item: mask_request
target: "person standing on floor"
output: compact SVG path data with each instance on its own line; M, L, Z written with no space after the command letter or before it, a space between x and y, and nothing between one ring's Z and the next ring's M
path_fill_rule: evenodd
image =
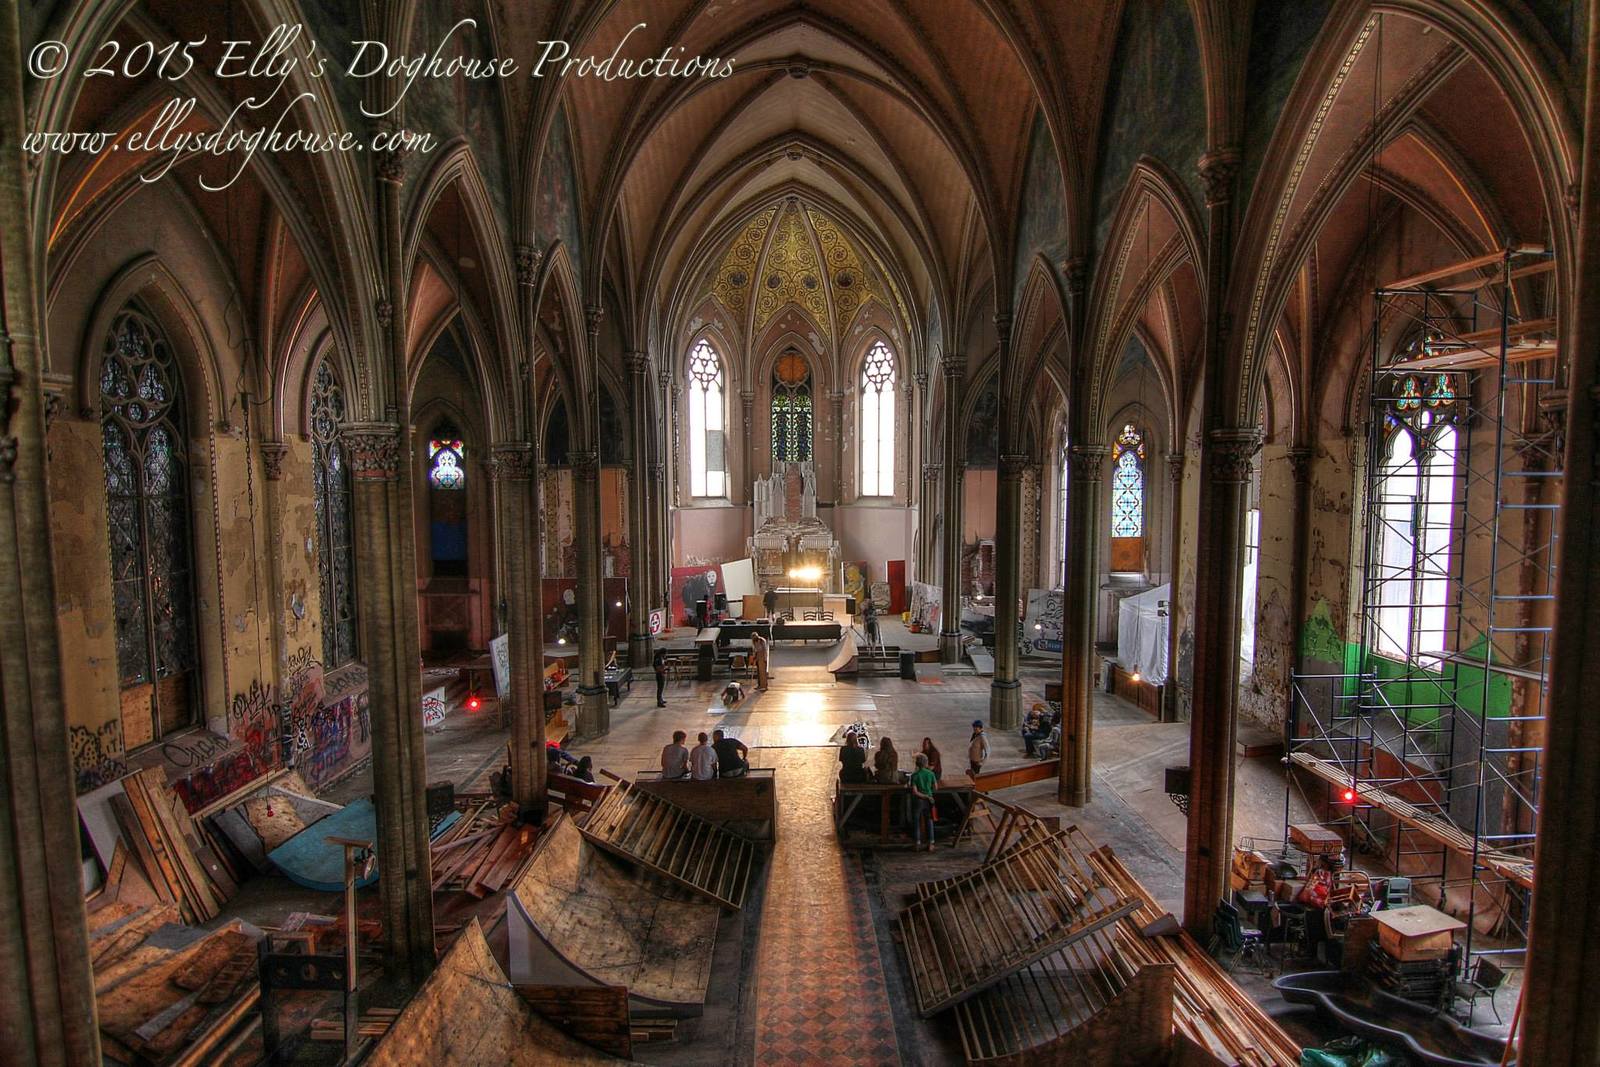
M926 757L929 770L934 774L936 780L942 778L942 757L939 750L929 737L924 737L921 742L920 753Z
M662 777L666 780L682 779L687 776L688 770L689 750L683 745L687 734L681 730L673 732L671 742L663 748L661 756Z
M718 763L716 752L709 743L708 735L701 731L698 735L698 744L689 752L689 761L692 780L707 781L716 778Z
M931 852L934 847L934 798L937 782L934 772L930 769L927 756L920 752L915 755L915 769L909 779L914 846L920 849L923 845L925 827L927 850Z
M869 645L877 645L881 643L876 607L870 596L865 599L862 611L866 640Z
M765 593L763 597L763 607L767 618L775 618L777 613L779 599L775 589L769 588Z
M756 687L759 692L767 690L769 682L769 663L770 641L758 630L752 633L752 654L754 659L756 674Z
M657 648L652 659L656 685L656 708L665 707L666 703L664 699L664 689L666 678L666 650Z
M988 758L990 751L989 743L981 720L974 720L972 724L972 734L969 743L969 755L970 773L975 779L980 772L983 762Z

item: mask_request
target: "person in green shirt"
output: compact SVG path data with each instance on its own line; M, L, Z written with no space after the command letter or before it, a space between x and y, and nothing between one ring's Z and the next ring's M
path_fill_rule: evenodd
M909 779L910 799L915 847L920 849L923 845L923 831L926 826L926 848L931 852L934 847L933 804L937 781L933 771L929 768L927 756L918 752L915 757L915 769Z

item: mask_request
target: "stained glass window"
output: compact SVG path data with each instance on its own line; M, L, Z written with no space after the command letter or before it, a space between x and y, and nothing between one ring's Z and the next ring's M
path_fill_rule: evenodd
M1111 504L1112 536L1120 538L1137 538L1143 535L1143 493L1145 449L1142 433L1130 424L1125 426L1116 441L1113 451L1112 499Z
M443 436L430 439L430 458L429 479L432 487L443 490L459 490L465 488L464 445L459 437Z
M809 461L812 457L813 413L810 369L804 358L793 352L782 355L775 365L771 406L772 438L772 463Z
M323 360L314 378L311 406L311 434L313 450L313 479L318 549L323 648L323 662L329 669L353 660L357 654L350 474L340 438L340 429L345 417L345 403L341 388L328 360Z
M894 494L895 409L896 383L894 359L887 346L880 340L873 345L863 366L861 378L861 432L862 496L888 497Z
M689 437L690 493L696 497L722 498L727 494L727 466L723 371L719 357L708 341L701 339L691 351L687 366L687 398L690 428Z
M181 376L174 354L156 322L132 306L116 316L106 342L100 384L103 440L118 668L122 697L124 733L130 748L190 724L198 663L189 524L187 445ZM149 729L143 726L142 712L148 707Z

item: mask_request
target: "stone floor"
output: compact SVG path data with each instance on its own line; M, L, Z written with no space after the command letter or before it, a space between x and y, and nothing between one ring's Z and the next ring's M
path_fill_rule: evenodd
M765 877L747 912L718 939L717 964L706 1015L683 1026L678 1044L639 1047L635 1058L649 1063L928 1064L961 1062L959 1043L948 1021L920 1021L910 1009L902 960L892 938L892 919L907 888L917 881L971 869L981 850L968 846L928 853L840 851L829 815L839 736L854 721L894 740L905 768L924 736L941 748L948 776L961 773L972 719L988 720L989 679L920 663L916 682L893 678L835 680L826 670L831 648L782 644L774 648L772 686L728 710L719 703L722 682L669 681L665 708L654 707L654 683L647 670L613 712L608 736L568 746L621 777L658 767L660 750L677 728L694 735L721 727L750 746L752 765L777 769L781 824ZM1163 791L1163 769L1187 762L1188 726L1157 723L1125 701L1095 694L1093 797L1085 808L1066 808L1056 803L1054 779L1008 791L1005 798L1079 826L1095 842L1109 845L1165 907L1181 911L1185 819ZM430 781L452 780L460 790L482 791L503 759L504 737L496 704L489 699L477 713L455 712L427 740ZM1235 834L1281 840L1287 807L1283 768L1276 759L1239 759ZM296 908L327 910L337 899L317 901L275 877L249 881L231 909L263 923ZM1242 975L1241 984L1308 1042L1321 1036L1316 1026L1277 997L1264 975ZM1022 669L1024 709L1037 702L1060 668L1048 660L1031 660ZM1030 762L1017 732L991 733L991 770ZM370 792L370 770L365 769L336 786L329 797L341 803ZM906 634L896 621L885 622L885 641L930 648L933 637ZM1310 817L1302 798L1290 795L1287 812L1294 822ZM1499 998L1503 1017L1515 999L1509 991Z

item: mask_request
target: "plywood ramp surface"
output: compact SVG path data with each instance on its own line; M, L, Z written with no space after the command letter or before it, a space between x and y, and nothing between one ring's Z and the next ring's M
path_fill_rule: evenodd
M545 834L526 873L513 889L516 900L543 940L562 958L603 985L625 985L633 996L670 1004L703 1004L709 982L712 954L720 908L697 900L667 900L649 882L621 869L614 860L589 845L570 819L563 817Z
M559 1065L597 1065L629 1062L599 1052L569 1037L538 1016L513 989L492 956L481 929L474 918L364 1062L367 1067L474 1067L488 1063L500 1067L555 1067Z
M678 884L707 899L735 911L743 907L761 851L759 844L670 802L659 795L633 789L627 781L619 781L586 817L580 831L589 842L635 865Z

